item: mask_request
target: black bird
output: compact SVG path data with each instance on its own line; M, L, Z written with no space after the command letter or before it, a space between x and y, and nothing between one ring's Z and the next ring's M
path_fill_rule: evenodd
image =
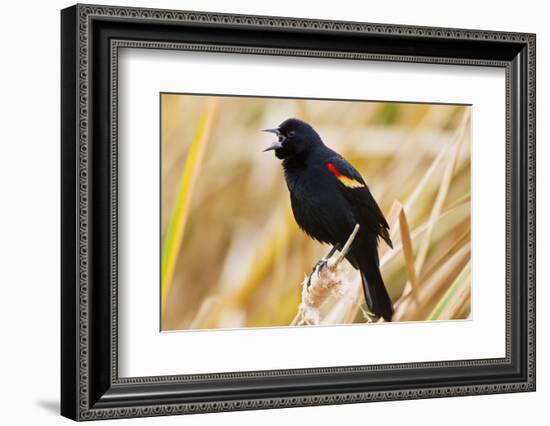
M390 322L393 314L393 306L384 284L379 268L378 243L379 236L392 248L392 244L388 231L389 227L381 211L364 180L356 169L340 155L325 145L317 132L308 123L291 117L283 122L278 128L263 130L277 135L278 139L264 151L274 150L277 158L281 159L295 219L304 232L318 241L331 244L334 249L341 249L358 223L360 228L346 257L353 267L360 271L362 279L366 303L371 313Z

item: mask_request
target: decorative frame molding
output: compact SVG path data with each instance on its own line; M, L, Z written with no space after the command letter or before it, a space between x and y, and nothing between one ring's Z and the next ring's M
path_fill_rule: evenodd
M62 11L62 385L62 414L76 420L176 414L467 395L535 390L535 36L531 34L301 19L83 5L77 5ZM117 326L117 125L118 49L124 47L228 52L242 54L287 55L346 59L503 67L506 71L506 199L506 358L442 362L211 374L201 375L119 378L117 364L118 331ZM213 27L228 31L240 44L213 43L203 31ZM472 372L480 367L492 374L466 385L456 384L461 376L452 376L451 371ZM299 35L315 33L333 41L334 49L323 49L301 41ZM425 372L433 385L417 386L412 382L404 385L411 372ZM268 45L253 45L247 38L248 31L266 35ZM236 379L244 383L238 393L223 393L223 384ZM316 383L303 390L290 382L298 376ZM337 376L348 381L335 392L330 383ZM399 46L418 46L416 55L404 54ZM364 51L354 50L356 40L369 42ZM377 387L381 372L390 377L386 385ZM140 29L130 31L124 26L130 23L139 24ZM159 40L139 38L146 32ZM183 34L176 36L172 28L179 28ZM299 40L289 46L290 37Z

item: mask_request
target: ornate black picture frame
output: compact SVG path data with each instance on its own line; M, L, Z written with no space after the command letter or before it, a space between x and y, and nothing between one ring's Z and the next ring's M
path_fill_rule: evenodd
M62 268L61 301L62 338L61 414L75 420L148 416L330 404L528 391L535 391L535 35L515 33L252 16L84 5L76 5L61 12L62 84L61 156L62 164ZM117 362L117 126L117 57L119 48L175 49L365 60L504 67L506 74L506 199L506 346L505 358L402 364L395 364L174 376L119 378Z

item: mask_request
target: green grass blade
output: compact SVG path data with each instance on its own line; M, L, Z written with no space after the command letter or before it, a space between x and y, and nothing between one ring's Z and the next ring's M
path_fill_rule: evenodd
M172 280L184 233L185 227L189 214L189 207L194 185L200 170L215 113L215 103L209 103L204 108L199 119L198 126L188 153L186 161L182 173L179 186L176 205L170 220L163 242L162 252L161 281L161 308L163 313Z

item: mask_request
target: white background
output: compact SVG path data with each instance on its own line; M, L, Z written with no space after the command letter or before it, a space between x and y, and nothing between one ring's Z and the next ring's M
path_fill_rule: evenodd
M59 9L71 3L53 0L48 2L12 2L2 5L2 62L0 84L1 119L0 186L2 204L0 223L0 316L2 327L0 361L1 418L3 424L68 424L68 420L58 417L59 367ZM141 1L119 2L141 6L367 21L375 22L537 32L538 170L537 182L538 202L538 293L538 389L536 393L306 408L149 419L119 420L120 424L172 424L213 425L221 423L245 425L314 422L318 424L354 423L428 425L465 425L488 420L498 425L541 424L547 422L547 405L550 398L550 371L548 367L550 322L549 305L549 228L544 219L549 217L550 202L547 188L550 182L548 137L550 128L546 118L550 113L548 83L543 77L550 75L550 36L544 2L527 0L522 2L490 1L485 2L464 0L443 5L436 1L359 2L355 1L317 2L282 0L275 2L255 2L248 0ZM105 0L108 5L120 3Z
M303 58L231 55L212 53L124 49L119 57L119 139L120 173L119 294L119 373L122 377L210 373L229 371L260 370L505 357L505 342L505 152L505 74L503 69L441 65L384 63ZM371 326L348 326L283 328L167 333L159 333L158 238L159 208L153 200L159 200L159 92L177 92L212 93L354 99L383 99L389 101L453 102L472 105L472 243L473 321L460 321L375 324ZM486 164L494 164L494 172L486 174ZM258 161L273 162L273 156L263 156ZM494 245L491 258L486 256L488 245ZM318 83L328 80L332 81L329 87ZM274 125L266 121L260 128ZM495 218L494 211L503 212ZM222 358L218 348L224 348Z

